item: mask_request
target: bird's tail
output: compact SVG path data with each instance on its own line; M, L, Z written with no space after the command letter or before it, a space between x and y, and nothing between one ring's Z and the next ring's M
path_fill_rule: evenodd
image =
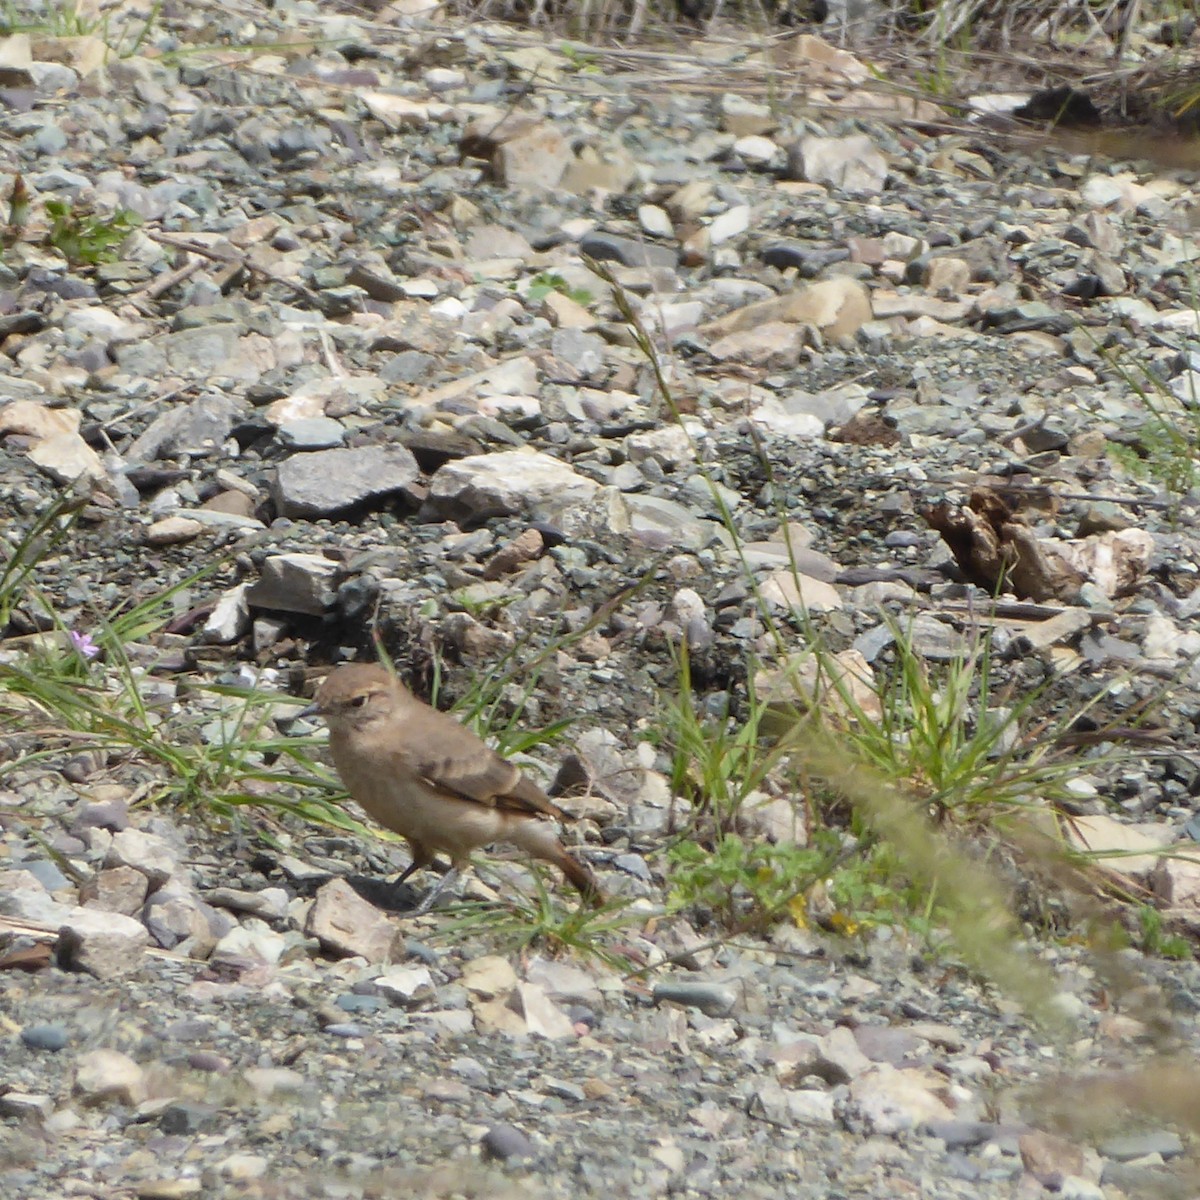
M513 821L507 834L507 839L536 857L549 862L558 867L572 886L578 890L586 902L598 906L604 902L604 896L597 880L589 868L569 853L561 843L551 822L527 817Z
M588 867L572 856L560 846L559 855L553 860L571 884L578 890L585 901L594 907L598 907L604 903L604 895L594 875Z

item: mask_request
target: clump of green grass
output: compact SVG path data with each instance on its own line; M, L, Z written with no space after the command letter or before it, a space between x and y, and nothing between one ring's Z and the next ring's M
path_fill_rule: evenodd
M88 626L70 625L36 586L39 564L49 551L67 544L81 502L69 496L43 508L12 549L0 574L0 631L18 609L35 614L46 632L0 643L0 711L6 724L36 747L0 763L0 778L21 774L39 765L54 766L83 751L97 751L112 765L131 760L157 767L154 780L144 790L143 803L174 803L228 821L247 805L258 805L358 833L365 830L341 809L335 777L317 761L317 741L280 736L273 725L281 704L290 702L276 691L185 680L184 685L152 676L156 640L175 613L176 598L194 588L215 566L196 573L133 604L108 612L83 610Z
M1147 905L1143 905L1136 911L1140 930L1139 948L1145 953L1153 956L1189 962L1194 956L1193 946L1184 936L1167 932L1161 912Z
M119 19L119 32L112 12L105 11L90 17L76 0L49 0L35 10L10 0L5 0L0 10L0 34L7 36L17 33L32 33L55 38L98 37L117 57L126 58L137 54L161 17L164 0L155 0L145 18L139 23Z
M670 780L672 795L687 800L694 813L692 826L720 836L734 831L747 800L773 788L780 774L789 767L789 739L770 738L766 726L770 715L768 706L760 700L752 676L747 682L744 712L737 721L726 702L724 713L704 715L696 706L692 685L690 659L686 644L676 656L678 675L677 695L665 701L665 725L671 760Z
M0 638L9 626L15 608L26 597L30 583L42 559L55 550L69 535L86 500L80 496L69 492L43 508L33 518L27 530L8 543L4 561L0 568ZM12 533L7 530L0 534L0 544L7 542Z
M865 763L908 791L939 823L951 817L991 822L1013 811L1039 807L1069 795L1067 784L1083 769L1079 757L1062 753L1058 737L1101 701L1105 692L1099 690L1090 701L1048 722L1043 718L1046 684L1018 689L1013 684L995 689L990 633L977 631L958 656L941 665L928 663L915 648L910 633L892 621L893 664L878 682L878 715L866 712L844 674L826 668L822 673L838 703L818 707L826 725Z

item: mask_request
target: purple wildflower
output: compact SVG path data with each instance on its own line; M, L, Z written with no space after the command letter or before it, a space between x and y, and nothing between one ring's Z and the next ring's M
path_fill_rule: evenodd
M100 648L96 646L89 634L70 630L69 635L72 646L81 657L89 660L100 654Z

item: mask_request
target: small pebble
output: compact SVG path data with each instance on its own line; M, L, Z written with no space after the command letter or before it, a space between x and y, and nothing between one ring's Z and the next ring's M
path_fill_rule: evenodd
M565 1099L580 1102L586 1100L586 1093L581 1087L568 1081L555 1078L546 1078L543 1082L544 1091L549 1095L555 1096Z
M490 1127L481 1142L484 1159L510 1161L533 1158L535 1154L535 1149L530 1139L518 1128L510 1124L500 1123Z
M20 1034L22 1042L32 1049L44 1050L54 1052L60 1051L67 1046L69 1039L67 1031L61 1026L53 1024L39 1024L25 1027Z
M225 1057L213 1051L201 1050L188 1055L187 1061L190 1068L197 1071L219 1074L227 1073L231 1067L230 1061Z
M689 1008L695 1008L710 1016L721 1016L727 1014L737 1001L737 993L733 988L723 985L701 981L671 981L658 982L653 989L653 998L656 1003L667 1001L676 1003Z
M371 1014L379 1011L386 1006L384 1001L381 997L374 995L364 995L348 993L338 997L335 1002L337 1007L347 1013L364 1013Z

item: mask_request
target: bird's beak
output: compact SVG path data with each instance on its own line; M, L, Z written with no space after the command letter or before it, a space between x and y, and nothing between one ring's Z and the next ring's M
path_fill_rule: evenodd
M307 718L320 714L320 708L316 703L312 703L299 710L295 710L285 715L277 717L274 722L277 729L285 736L290 736L290 731L295 722L302 718Z

